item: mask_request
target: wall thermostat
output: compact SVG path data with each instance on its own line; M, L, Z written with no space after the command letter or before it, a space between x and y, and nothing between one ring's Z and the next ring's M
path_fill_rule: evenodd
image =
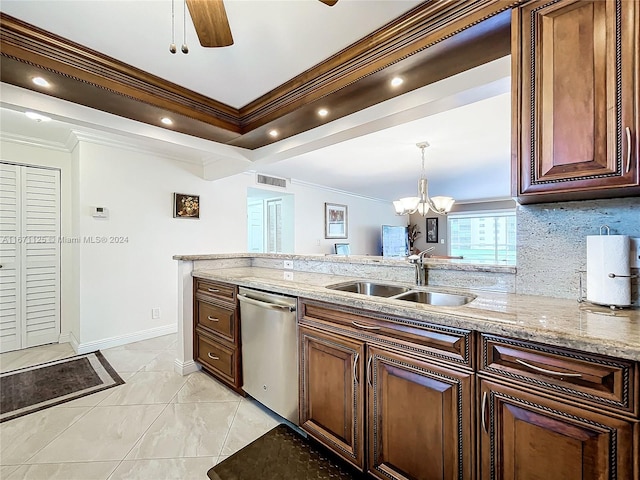
M109 215L108 210L106 207L92 207L92 216L95 218L108 218Z

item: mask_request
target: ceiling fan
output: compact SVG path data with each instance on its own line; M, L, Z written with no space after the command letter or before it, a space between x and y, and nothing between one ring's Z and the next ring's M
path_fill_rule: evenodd
M233 40L224 5L222 0L186 0L200 43L204 47L221 47L233 45ZM335 5L338 0L319 0L323 3L329 6Z

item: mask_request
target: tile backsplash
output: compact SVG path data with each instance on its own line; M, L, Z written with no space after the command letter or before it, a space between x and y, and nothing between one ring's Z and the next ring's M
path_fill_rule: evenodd
M598 235L601 225L608 225L612 234L640 237L640 197L616 199L525 205L518 205L517 210L517 259L516 292L522 294L530 294L564 298L579 298L580 271L586 271L586 235ZM637 279L632 281L632 301L638 302Z

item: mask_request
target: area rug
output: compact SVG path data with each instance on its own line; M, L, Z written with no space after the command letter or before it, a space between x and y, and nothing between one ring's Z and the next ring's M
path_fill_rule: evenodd
M280 424L256 440L212 468L207 473L210 480L323 480L327 479L338 480L361 480L366 478L352 467L284 424Z
M0 374L0 423L9 420L116 386L125 383L99 351L98 351L10 371Z

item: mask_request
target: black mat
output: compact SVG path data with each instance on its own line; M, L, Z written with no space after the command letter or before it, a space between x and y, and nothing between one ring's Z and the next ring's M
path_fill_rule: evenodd
M9 420L100 391L125 383L99 351L76 356L10 371L0 374L0 423Z
M285 424L281 424L209 470L207 474L210 480L323 480L327 479L338 480L361 480L365 477L347 464L311 441L305 438Z

